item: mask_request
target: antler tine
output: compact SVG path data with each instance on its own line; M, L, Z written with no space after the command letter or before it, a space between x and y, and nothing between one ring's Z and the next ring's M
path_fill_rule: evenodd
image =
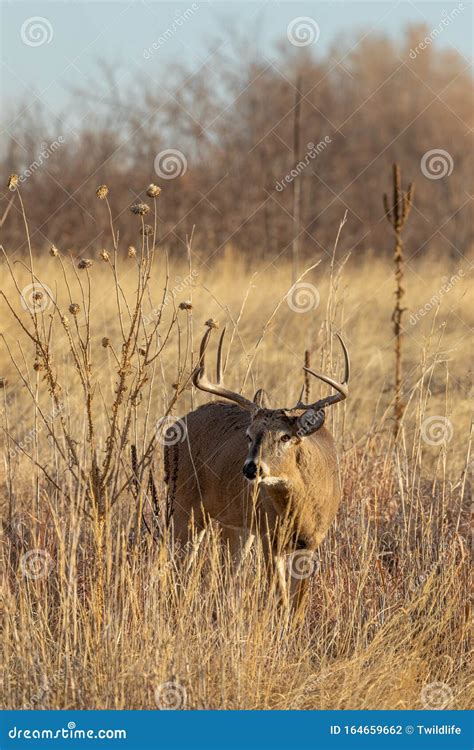
M345 364L345 370L342 382L339 382L332 378L324 374L305 367L303 369L310 374L326 383L334 388L338 393L324 398L312 404L307 405L299 404L299 408L311 408L317 410L336 403L348 397L348 383L350 375L350 361L347 349L340 335L336 334L341 344L343 352Z
M218 347L217 352L216 369L216 373L217 383L221 385L222 379L222 349L224 336L226 331L226 327L224 327L221 335L219 339Z
M210 327L206 332L201 341L199 362L192 376L192 382L200 390L231 400L238 404L243 408L249 410L254 410L257 406L240 394L227 390L222 383L222 348L225 329L224 327L218 344L216 370L216 377L217 381L215 384L210 382L206 375L205 368L205 354L211 333L212 329Z

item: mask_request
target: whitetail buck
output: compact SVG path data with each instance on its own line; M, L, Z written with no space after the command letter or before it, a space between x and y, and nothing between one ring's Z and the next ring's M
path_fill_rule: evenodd
M182 541L188 540L191 526L199 532L210 518L219 523L224 537L235 552L249 534L260 534L267 560L275 562L281 588L288 555L312 555L325 536L339 506L341 493L336 450L333 437L324 425L326 409L348 396L349 356L342 339L338 336L344 353L345 371L342 383L305 367L306 372L332 386L338 392L307 405L300 400L291 408L271 409L266 392L258 390L253 401L225 388L222 381L222 349L224 330L218 344L216 382L212 383L206 375L205 354L211 332L210 327L201 342L199 363L193 374L194 385L201 390L226 399L206 404L189 413L182 421L186 427L186 439L182 442L165 446L165 468L175 536ZM290 597L302 601L304 575L297 575L290 587Z

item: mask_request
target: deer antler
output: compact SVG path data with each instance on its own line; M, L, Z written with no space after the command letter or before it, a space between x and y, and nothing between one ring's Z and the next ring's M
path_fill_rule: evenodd
M306 372L332 386L338 393L321 399L311 404L304 404L300 399L295 408L302 409L313 412L319 412L319 417L311 422L309 431L313 432L321 426L324 421L324 409L345 399L348 395L348 383L350 375L350 363L348 351L340 335L336 334L341 344L344 356L345 366L344 376L341 383L322 373L317 372L307 367L303 368ZM301 418L304 420L305 415Z
M240 394L231 391L225 388L222 382L222 349L223 341L226 329L224 328L219 340L217 352L216 377L216 383L211 383L206 375L205 368L205 354L211 333L212 329L209 328L201 341L199 362L193 374L192 379L195 386L201 390L221 397L233 401L243 408L249 410L254 410L258 408L255 403L247 399Z

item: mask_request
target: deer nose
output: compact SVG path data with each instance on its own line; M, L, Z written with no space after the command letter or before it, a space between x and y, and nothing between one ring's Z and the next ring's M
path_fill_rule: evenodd
M243 469L243 473L246 478L250 480L255 480L257 476L257 465L253 460L249 460L244 463Z

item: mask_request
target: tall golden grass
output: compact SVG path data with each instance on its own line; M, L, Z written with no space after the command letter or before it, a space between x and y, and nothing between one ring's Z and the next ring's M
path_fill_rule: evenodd
M40 251L30 246L29 258L19 265L5 252L2 269L1 383L2 411L2 542L4 609L2 704L9 708L399 709L431 707L467 708L470 700L468 578L469 444L468 388L469 314L464 267L408 258L406 270L404 413L396 439L393 432L393 344L390 321L393 286L388 263L373 256L342 258L332 249L288 296L292 268L283 260L249 269L230 249L223 259L206 264L204 248L183 250L183 258L169 261L144 228L144 217L137 208L137 249L121 248L112 219L110 245L91 252L92 265L57 249ZM297 624L279 608L267 581L258 547L248 555L237 574L221 545L217 529L210 527L199 546L178 550L161 524L165 503L162 463L163 417L181 416L206 398L189 387L197 342L209 317L231 327L225 379L232 388L265 386L276 405L294 402L301 387L304 352L310 350L313 365L338 373L333 331L342 331L352 354L350 398L327 415L339 447L344 495L338 517L318 554L318 568L311 582L311 603L304 622ZM138 458L131 460L130 447L135 444ZM439 290L455 275L449 289Z

